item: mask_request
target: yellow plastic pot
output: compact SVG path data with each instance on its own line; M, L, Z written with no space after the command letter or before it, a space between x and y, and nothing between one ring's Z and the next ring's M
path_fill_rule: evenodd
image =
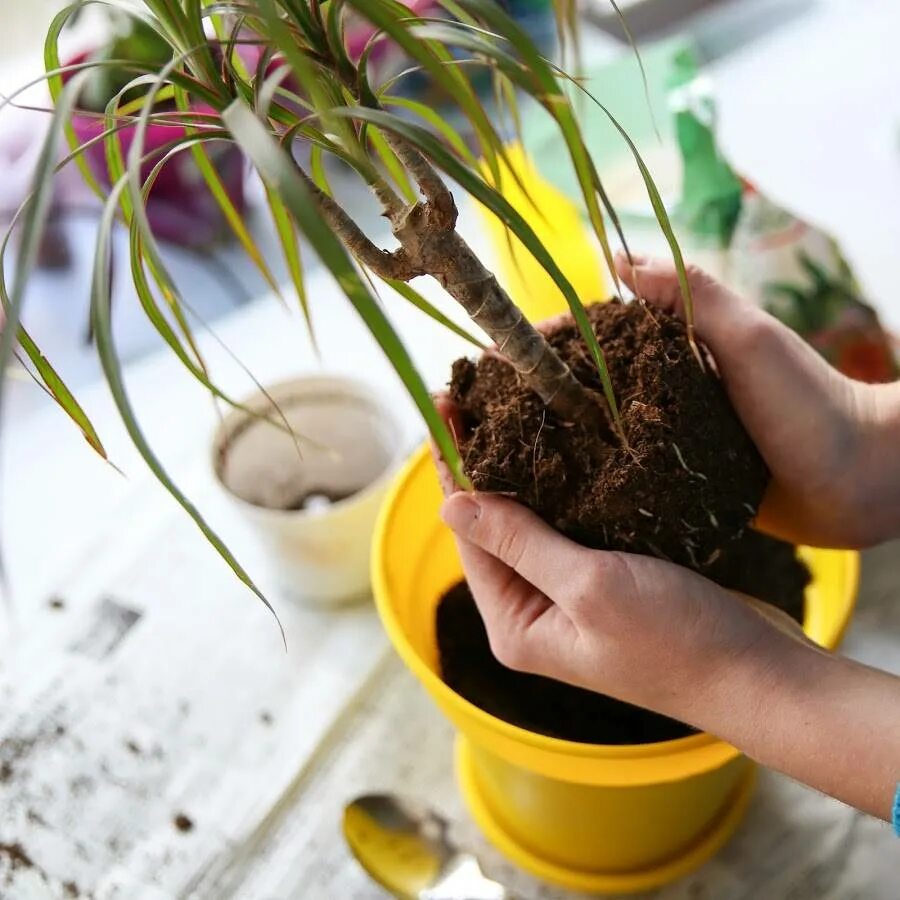
M579 296L590 302L607 299L611 292L597 244L589 233L578 207L543 177L518 144L514 143L506 147L508 165L502 164L504 197L528 223ZM530 322L538 322L569 309L565 297L553 280L500 218L483 206L476 205L488 240L488 249L493 255L493 269L516 304ZM523 192L518 183L528 186L528 196Z
M727 840L740 821L752 790L753 764L732 747L706 734L655 744L627 746L590 745L551 738L511 725L477 708L447 687L439 677L435 633L435 608L441 596L462 574L452 536L439 520L440 490L426 447L412 457L390 490L376 530L373 557L373 583L379 615L398 653L459 731L457 754L458 777L469 809L489 839L510 859L538 877L578 891L627 892L651 889L681 876L704 862ZM807 593L806 633L825 647L836 648L849 621L857 593L858 555L852 552L804 550L815 577Z

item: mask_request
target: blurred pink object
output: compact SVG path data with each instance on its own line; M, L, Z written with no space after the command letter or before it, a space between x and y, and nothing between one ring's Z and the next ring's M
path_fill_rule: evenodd
M16 212L27 196L50 119L49 115L34 110L11 107L4 111L3 130L0 134L0 222L4 228L11 222ZM72 194L67 188L72 184L68 173L64 170L56 176L50 210L38 250L37 266L52 269L65 269L71 264L71 255L66 237L60 226L60 199L63 193ZM17 231L15 240L21 235Z
M358 60L362 54L367 44L377 30L372 24L364 20L358 20L347 24L345 35L345 39L347 51L351 59ZM414 15L421 16L431 13L437 17L445 17L439 3L434 0L401 0ZM392 44L388 39L384 39L372 50L370 58L373 63L381 61L391 50L397 51L396 45Z
M49 116L35 111L10 107L4 110L2 132L0 132L0 208L4 220L10 219L25 197L49 122Z
M206 185L190 151L184 150L168 160L162 168L151 191L147 205L147 213L154 234L158 239L190 247L206 246L227 232L228 226L214 197ZM232 202L240 212L245 209L244 174L244 161L240 152L230 143L216 141L204 145ZM179 125L151 124L147 129L144 151L145 156L161 149L186 134L185 128ZM104 121L101 116L81 114L73 116L72 123L79 142L84 143L104 132ZM111 185L102 141L85 151L88 162L95 176L106 188ZM128 127L117 133L126 159L134 140L135 127ZM163 155L158 152L142 165L141 174L145 179ZM211 107L194 106L197 113L213 113ZM70 61L75 64L88 57L84 54Z

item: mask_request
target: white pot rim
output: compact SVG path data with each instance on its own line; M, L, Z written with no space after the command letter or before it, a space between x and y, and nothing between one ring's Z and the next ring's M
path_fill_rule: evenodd
M356 506L376 493L383 492L405 457L402 425L381 397L366 383L352 376L324 373L309 375L301 375L276 382L243 398L241 404L248 407L270 405L269 399L300 399L304 396L315 396L326 391L351 400L361 400L370 405L383 419L387 433L395 435L395 444L391 451L390 460L380 474L363 488L344 498L329 503L327 507L315 509L286 510L256 505L237 495L221 478L220 463L237 426L251 417L243 409L231 409L214 432L211 446L210 463L215 481L235 505L258 519L279 522L324 519Z

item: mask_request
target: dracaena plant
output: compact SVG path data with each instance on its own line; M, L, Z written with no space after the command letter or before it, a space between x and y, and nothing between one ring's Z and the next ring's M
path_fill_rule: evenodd
M604 358L576 292L525 219L504 197L502 181L518 177L506 160L505 142L474 83L490 78L495 102L514 124L522 95L539 103L557 126L560 143L576 172L586 213L615 279L606 218L625 239L579 128L576 97L599 103L582 83L542 56L532 39L497 0L439 0L444 16L416 15L396 0L145 0L124 6L171 49L165 65L99 56L63 66L57 44L62 29L87 3L77 1L54 18L45 45L46 74L56 107L30 196L20 212L22 231L14 283L7 289L0 264L0 293L9 323L2 336L0 364L13 353L29 357L33 373L102 455L104 446L84 411L19 322L24 285L48 203L53 172L74 162L105 202L97 236L91 303L93 327L101 363L123 421L143 458L243 581L261 596L248 575L162 468L141 431L126 392L110 326L110 231L119 219L130 233L130 270L137 296L148 318L184 366L221 402L240 406L212 381L192 335L181 292L165 267L146 212L147 197L162 167L177 154L190 153L244 251L274 287L274 280L212 163L211 149L225 141L237 145L259 174L291 279L310 328L298 238L301 234L336 280L402 380L459 483L467 484L458 452L404 346L374 295L373 275L447 327L456 328L407 283L421 274L436 278L560 420L592 422L612 440L625 440ZM564 296L597 367L604 396L593 395L574 376L457 231L457 206L447 181L494 213L550 276ZM331 194L322 163L324 156L337 157L371 189L392 227L394 247L378 247ZM92 75L113 68L130 72L107 103L97 136L79 145L72 124L73 116L86 114L79 100ZM680 253L650 174L624 130L613 120L631 149L679 268L688 312L691 301ZM457 116L440 115L402 93L403 78L424 72ZM380 42L389 41L408 57L408 69L380 83L372 78L370 61ZM344 32L349 16L368 21L374 32L360 55L349 56ZM85 158L87 151L103 144L110 183L101 185ZM171 126L172 140L150 153L145 151L148 128ZM574 20L572 0L559 0L557 16L563 35ZM301 139L311 148L308 171L291 152ZM70 153L60 163L54 150L65 131ZM134 132L127 154L120 139L126 127Z

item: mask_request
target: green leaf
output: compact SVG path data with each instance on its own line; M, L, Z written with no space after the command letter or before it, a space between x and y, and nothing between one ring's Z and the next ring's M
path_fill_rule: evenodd
M483 351L487 349L486 345L445 315L406 282L394 279L382 278L381 280L414 306L445 328L456 334L477 348Z
M105 144L107 169L111 180L114 184L127 174L128 192L119 192L121 212L126 223L130 225L133 217L137 217L145 239L144 243L149 270L163 294L176 321L201 368L205 370L205 364L190 327L177 301L178 289L163 261L145 209L145 200L141 185L141 171L146 159L143 151L150 117L158 93L177 64L179 59L175 58L155 76L143 76L135 81L149 82L150 86L145 97L146 101L137 120L126 166L119 138L112 127L120 99L134 82L120 90L108 103L106 113L108 137Z
M308 190L298 172L294 161L243 102L235 101L223 114L223 118L246 155L251 160L270 189L280 196L323 263L329 269L399 376L420 412L455 478L461 486L468 486L461 459L453 439L435 407L431 397L402 342L372 294L363 282L340 241L324 223Z
M459 0L464 5L490 10L490 24L498 29L505 47L489 39L490 33L463 24L449 25L442 21L416 27L417 33L430 34L447 44L463 47L482 56L501 69L510 80L539 101L554 119L564 140L574 167L590 221L603 253L609 271L618 291L620 291L618 276L598 196L608 212L623 243L627 247L617 214L609 201L583 139L574 111L560 87L554 69L540 54L529 35L492 3L487 8L478 0ZM507 47L515 50L524 58L524 66L507 51ZM534 206L527 190L517 177L517 183Z
M682 252L663 201L650 172L633 141L624 128L607 108L595 95L582 85L572 80L604 113L626 142L638 167L657 220L670 248L675 266L683 299L686 323L690 342L696 354L700 360L694 335L694 314L693 297Z
M333 194L324 165L324 161L321 146L317 145L313 145L310 149L310 169L312 180L321 191L330 197L334 195Z
M88 6L98 5L114 9L121 9L118 4L109 0L77 0L55 15L48 28L44 46L45 76L53 102L57 103L64 87L63 76L72 72L103 66L127 68L133 65L130 60L90 60L76 66L62 66L60 61L59 40L62 31L74 16ZM188 90L195 99L215 107L219 98L216 92L192 78L173 72L170 76L173 81ZM80 174L93 193L102 200L105 196L105 192L94 175L84 154L75 157ZM79 145L78 138L71 121L66 121L64 129L67 141L71 150L75 151ZM160 31L158 24L133 10L129 10L129 14L140 18Z
M12 286L7 294L4 271L4 258L12 228L4 240L0 254L0 282L6 319L0 337L0 421L2 421L3 380L15 349L27 281L36 262L52 198L58 148L62 134L63 124L69 114L84 83L86 75L80 73L74 77L64 89L58 101L33 172L28 198L24 210L19 244ZM97 438L94 432L88 440Z
M618 19L628 42L635 56L639 69L646 103L657 139L661 142L662 140L651 99L648 80L643 60L639 50L638 45L629 25L626 17L622 12L616 0L609 0Z
M383 105L389 107L394 106L406 109L416 114L439 133L447 142L450 147L474 170L479 169L479 164L461 136L437 110L418 101L398 96L384 95L379 98Z
M265 184L265 189L269 208L291 278L296 291L311 342L315 353L319 353L306 290L302 259L299 243L293 221L281 198Z
M553 280L563 294L581 334L595 362L606 400L620 435L624 435L617 403L605 359L578 295L529 224L499 191L489 185L464 165L430 132L386 111L354 108L334 110L335 115L362 119L405 138L462 187L505 223Z
M453 59L448 49L437 41L423 40L412 33L411 24L420 20L410 14L410 10L401 4L382 0L349 0L350 4L362 15L387 35L403 50L432 76L436 83L457 105L470 122L478 135L482 153L496 183L500 184L501 174L497 159L506 157L502 141L470 83L458 69L452 65Z
M263 603L273 614L285 641L284 630L273 607L224 543L208 524L200 512L169 476L146 439L135 416L124 382L112 332L110 317L110 240L120 196L128 182L128 176L123 176L112 189L105 205L98 230L91 291L92 320L98 354L115 404L134 446L160 483L193 520L202 533L235 574Z
M143 309L152 325L193 377L215 396L232 408L240 411L253 418L264 420L291 435L297 444L298 438L307 439L295 433L281 409L249 371L231 354L257 387L267 397L278 418L271 417L235 400L212 382L205 368L194 363L159 308L146 277L144 270L145 261L142 254L143 238L140 219L133 217L129 228L132 281ZM212 136L197 137L186 136L174 142L174 146L156 164L149 174L142 188L144 199L148 196L160 171L171 156L188 149L199 141L222 140ZM185 305L183 299L179 299L179 306Z
M203 144L198 142L190 147L196 165L233 233L249 258L272 291L283 301L279 284L273 276L254 239L245 226L241 213L237 210ZM184 91L179 89L176 93L176 100L183 111L188 112L189 101ZM199 134L198 129L189 126L185 129L187 134Z
M417 195L407 174L405 169L381 133L377 128L372 128L368 130L368 138L387 171L407 202L411 205L417 202Z

